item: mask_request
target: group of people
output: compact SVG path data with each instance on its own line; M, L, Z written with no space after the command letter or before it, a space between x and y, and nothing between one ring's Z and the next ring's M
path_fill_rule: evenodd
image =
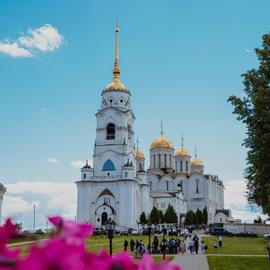
M203 238L203 236L200 240L199 238L196 234L192 237L191 238L189 242L188 247L188 248L190 252L190 254L198 254L199 250L200 247L201 249L201 253L204 254L205 248L205 242Z

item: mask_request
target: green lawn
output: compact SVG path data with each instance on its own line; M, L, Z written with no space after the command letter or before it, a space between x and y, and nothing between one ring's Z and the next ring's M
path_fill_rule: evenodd
M94 252L100 252L101 250L105 250L109 251L109 240L106 234L101 236L96 236L88 238L86 244L87 242L87 247L89 251ZM119 252L124 250L124 240L127 239L130 243L130 241L132 237L135 241L138 240L138 241L143 240L145 247L148 245L148 236L116 236L112 239L113 247L113 253L119 253ZM151 242L153 241L153 237L151 237Z
M266 246L268 241L262 238L251 238L229 237L223 237L223 247L220 249L214 249L213 246L214 244L218 244L218 241L216 237L211 236L209 237L205 237L206 245L207 243L208 248L206 251L207 254L226 254L259 255L267 255L267 251Z
M267 257L231 257L223 256L225 257L217 256L210 256L208 257L207 257L210 269L211 270L263 270L269 270L270 266L269 262Z

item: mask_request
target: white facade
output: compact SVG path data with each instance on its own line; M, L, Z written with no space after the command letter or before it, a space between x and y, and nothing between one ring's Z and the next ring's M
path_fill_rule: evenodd
M96 114L96 138L93 157L93 168L86 164L81 170L81 180L76 183L78 192L77 205L77 217L78 221L90 222L96 226L104 225L108 220L114 220L118 226L136 227L143 211L148 215L154 206L165 212L169 204L173 206L179 218L190 210L195 211L207 207L209 221L213 223L216 209L223 209L224 203L223 185L217 176L205 175L203 163L198 160L196 155L194 161L183 147L175 153L173 145L164 135L162 131L160 136L152 143L150 151L150 167L146 173L144 155L139 150L135 150L134 137L134 128L135 116L131 108L130 92L121 82L119 77L120 73L118 58L118 28L116 28L116 44L115 63L113 71L113 82L102 91L101 107Z

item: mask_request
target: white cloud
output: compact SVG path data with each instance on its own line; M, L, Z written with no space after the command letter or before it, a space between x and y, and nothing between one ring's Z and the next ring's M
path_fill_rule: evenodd
M0 53L2 53L12 57L31 57L33 56L31 52L28 50L24 48L18 46L18 43L14 42L15 43L4 43L0 42Z
M71 166L77 169L81 169L85 164L85 161L81 160L73 160L72 162L71 160L70 166ZM88 160L88 164L92 167L93 167L93 162L90 160Z
M18 39L11 41L5 39L5 41L0 41L0 53L2 53L12 57L32 57L35 53L39 51L46 52L51 52L59 48L62 44L64 40L64 36L60 34L56 28L49 24L45 24L39 28L33 29L29 29L27 35L21 35Z
M256 207L251 207L248 203L246 196L246 184L244 179L240 179L242 180L237 180L224 182L225 188L224 200L225 202L225 208L230 208L232 211L233 218L239 218L243 221L252 222L257 216L261 214L261 212L260 208Z
M28 35L30 36L21 36L18 40L19 43L24 46L31 49L37 49L44 52L49 52L59 48L62 43L64 39L64 37L59 33L57 29L49 24L45 24L45 25L39 28L33 29L29 29L28 31Z
M28 229L32 229L33 223L33 204L36 203L36 220L37 228L45 228L47 217L53 215L60 215L66 218L74 219L76 212L76 187L74 183L46 182L37 181L39 182L18 182L14 184L6 184L7 192L4 197L3 206L3 218L12 217L15 222L22 222L24 227Z
M249 49L245 47L242 48L244 49L246 53L250 53L253 52Z
M54 158L50 158L49 157L48 162L52 164L56 164L56 165L61 163L56 159Z

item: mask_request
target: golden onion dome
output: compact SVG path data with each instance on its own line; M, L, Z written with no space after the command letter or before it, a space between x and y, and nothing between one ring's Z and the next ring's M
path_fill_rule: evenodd
M176 156L190 156L189 152L182 146L180 146L182 147L178 149L175 155Z
M202 161L197 158L196 158L192 160L191 163L192 166L203 166L204 165Z
M174 148L173 144L172 143L169 139L164 136L163 132L161 132L161 135L159 137L155 139L151 145L151 149L162 148Z
M111 91L115 90L126 91L126 87L121 83L120 78L119 80L115 80L115 78L112 83L108 84L105 89L107 91Z
M136 151L134 153L136 158L139 159L145 159L144 153L138 150L134 150Z

